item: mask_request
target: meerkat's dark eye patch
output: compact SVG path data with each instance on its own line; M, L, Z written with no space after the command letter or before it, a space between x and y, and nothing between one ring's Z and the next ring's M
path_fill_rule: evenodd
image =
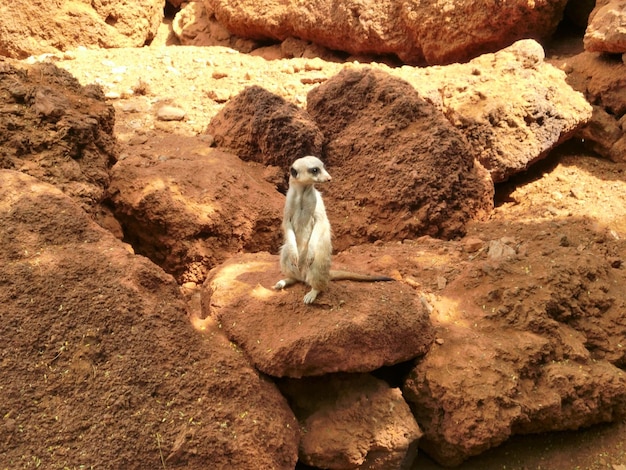
M290 170L290 173L292 177L296 178L298 175L298 173L296 169L292 167Z
M320 173L320 169L318 167L308 168L308 172L313 175L316 175Z

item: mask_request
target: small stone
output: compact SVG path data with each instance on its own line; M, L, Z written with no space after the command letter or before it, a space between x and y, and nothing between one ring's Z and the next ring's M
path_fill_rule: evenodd
M164 105L157 110L157 119L163 121L181 121L185 118L186 112L182 109L174 106L168 105Z

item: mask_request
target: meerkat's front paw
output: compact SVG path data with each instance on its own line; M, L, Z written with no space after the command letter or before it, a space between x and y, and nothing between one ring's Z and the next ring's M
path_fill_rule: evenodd
M315 289L311 289L304 297L304 303L308 305L308 304L312 304L316 299L318 294L319 294L319 291Z
M280 280L274 285L274 289L277 290L281 290L285 288L287 284L286 281L287 280Z

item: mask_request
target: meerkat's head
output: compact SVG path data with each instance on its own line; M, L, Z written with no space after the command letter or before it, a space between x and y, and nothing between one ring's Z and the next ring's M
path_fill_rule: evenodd
M331 177L326 170L322 161L313 156L306 156L296 160L292 165L290 171L290 183L294 183L304 185L310 185L318 183L322 183L331 181Z

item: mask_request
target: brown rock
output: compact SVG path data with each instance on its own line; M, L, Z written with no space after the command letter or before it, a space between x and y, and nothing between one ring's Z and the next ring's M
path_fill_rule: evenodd
M133 156L122 160L113 167L109 193L116 215L123 225L126 236L141 254L147 256L183 282L202 283L208 270L234 253L241 251L277 250L280 244L280 229L284 199L272 185L263 179L263 168L251 163L245 163L233 155L214 149L210 149L196 137L166 136L162 147L170 150L168 154L157 154L160 145L155 144L156 149L151 156Z
M325 191L326 206L339 250L360 242L409 238L424 234L449 238L463 234L467 221L487 214L492 208L493 186L486 173L471 157L472 153L461 133L455 129L439 110L419 96L413 87L404 81L378 70L371 69L345 70L308 93L307 109L326 137L325 153L326 165L334 180Z
M231 340L243 349L258 370L275 377L298 377L340 372L367 372L423 355L433 341L428 315L416 294L397 282L373 283L333 282L312 306L302 303L305 286L300 284L279 292L272 289L281 276L277 256L260 253L235 256L211 272L203 287L204 316L213 316Z
M0 326L3 348L1 365L3 415L9 426L1 426L2 461L8 465L24 462L24 455L35 456L41 468L77 468L85 463L102 468L201 468L211 461L211 469L259 468L294 469L299 438L296 419L274 384L258 374L215 327L200 321L197 332L188 321L187 308L174 279L145 258L131 254L127 247L97 225L69 198L54 187L18 172L0 169L0 302L2 306Z
M0 114L0 168L19 170L56 186L72 197L85 210L95 216L100 210L98 206L109 182L109 170L116 160L113 130L115 116L113 107L106 103L102 91L96 86L81 86L77 80L66 71L48 63L17 68L6 62L0 62L0 93L3 97L3 110Z
M366 374L335 375L297 380L293 379L281 382L280 389L288 398L303 431L300 446L300 461L315 468L333 469L366 468L372 470L409 469L417 454L417 443L422 434L399 389L390 387L383 381Z
M206 132L212 134L217 145L234 153L244 160L282 167L286 171L295 159L308 155L320 155L323 137L320 131L305 111L259 86L253 86L245 89L228 103L211 121Z
M163 0L134 0L87 2L76 0L67 0L59 2L51 2L39 0L17 0L8 5L0 6L0 16L3 20L0 24L0 55L18 58L73 49L79 46L90 47L141 47L153 39L163 18Z
M587 126L580 129L577 136L585 140L585 144L592 150L600 155L613 161L623 161L626 157L626 127L622 124L626 111L626 97L623 91L626 86L626 64L620 60L614 60L610 58L596 53L584 52L568 59L560 61L560 67L568 70L567 82L575 89L583 93L589 103L593 103L593 114Z
M482 53L496 51L521 38L548 38L561 20L566 1L562 0L539 4L524 2L505 3L498 6L481 2L456 2L453 7L435 2L399 2L392 0L373 2L348 1L339 4L329 0L287 1L279 2L251 0L234 2L226 0L204 0L204 4L229 31L240 36L255 39L272 39L281 41L291 36L314 42L330 49L345 51L355 55L370 54L395 55L407 63L441 64L466 61Z

